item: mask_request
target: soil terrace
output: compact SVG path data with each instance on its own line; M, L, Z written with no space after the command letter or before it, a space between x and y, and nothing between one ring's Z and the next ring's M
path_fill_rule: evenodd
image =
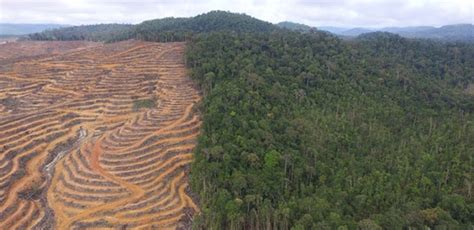
M126 41L110 44L87 42L17 42L0 45L0 193L0 227L7 229L164 229L189 228L189 217L200 210L187 192L189 167L201 122L195 108L200 99L199 93L187 75L184 63L185 43L156 43L136 41ZM137 107L136 103L145 100L153 100L154 106Z

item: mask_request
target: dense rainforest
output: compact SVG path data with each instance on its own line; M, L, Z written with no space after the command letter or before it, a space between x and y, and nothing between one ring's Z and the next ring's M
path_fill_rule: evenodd
M188 64L205 94L203 106L204 124L192 172L193 190L200 193L203 212L195 225L205 228L220 229L229 226L234 229L248 228L255 229L334 229L338 227L363 229L444 226L449 228L472 225L474 209L472 198L472 171L474 147L474 97L464 90L472 83L474 72L474 48L469 45L448 45L427 41L411 41L395 35L382 33L370 34L348 43L323 33L304 34L284 32L277 32L269 34L231 35L222 33L202 34L189 45Z
M287 30L243 15L224 12L212 12L194 18L166 19L147 21L119 35L114 34L103 40L114 41L132 38L154 41L187 41L186 61L192 77L200 87L204 96L199 107L202 113L203 125L191 173L192 190L199 196L201 214L193 220L196 229L400 229L404 228L469 229L473 227L474 207L472 186L474 147L474 45L466 43L444 43L427 40L406 39L390 33L370 33L346 41L329 34L313 30L303 33Z

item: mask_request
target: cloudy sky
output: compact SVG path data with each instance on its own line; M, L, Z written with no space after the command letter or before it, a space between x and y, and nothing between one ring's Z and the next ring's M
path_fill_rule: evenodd
M0 0L0 23L54 23L75 25L113 22L124 23L138 23L144 20L173 16L178 17L192 16L212 10L225 10L234 12L245 13L260 19L276 23L285 20L303 23L313 26L336 26L359 27L407 26L428 25L437 26L460 23L474 23L474 0L285 0L244 0L240 1L208 0L140 0L136 1L128 0Z

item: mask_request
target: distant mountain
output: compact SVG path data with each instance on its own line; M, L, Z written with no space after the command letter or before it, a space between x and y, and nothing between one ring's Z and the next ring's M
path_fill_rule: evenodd
M4 23L0 23L0 35L24 35L32 33L40 32L45 30L59 28L68 26L69 25L51 24L20 24Z
M306 32L308 32L312 30L316 30L316 28L303 24L286 21L284 21L279 23L278 22L277 26L295 31Z
M355 28L351 29L338 33L338 35L349 36L357 36L361 34L373 32L372 30L364 28Z
M439 28L434 28L421 30L415 31L417 30L410 30L400 31L398 34L405 37L420 38L425 38L441 40L454 41L467 41L474 42L474 25L470 24L459 24L455 25L449 25L443 26Z
M322 27L317 27L318 30L321 30L329 32L334 34L338 34L345 31L349 30L351 28L342 27L326 26L320 26Z
M337 27L320 27L319 29L328 31L341 36L351 37L355 37L365 33L376 32L388 32L397 34L404 37L411 38L420 38L440 40L447 41L461 41L474 42L474 26L471 24L458 24L456 25L449 25L443 26L438 28L429 26L407 27L389 27L376 29L368 28L357 28L349 29Z
M384 32L397 33L417 33L433 29L437 29L435 27L427 26L418 26L416 27L389 27L383 28L380 30Z

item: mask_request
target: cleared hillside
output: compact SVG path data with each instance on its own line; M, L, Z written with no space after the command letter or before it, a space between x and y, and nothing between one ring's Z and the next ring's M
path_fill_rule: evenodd
M141 228L173 228L189 226L191 217L199 209L189 195L188 186L189 165L201 122L194 108L200 97L191 80L187 78L184 63L184 43L169 43L165 44L131 41L106 45L95 43L59 42L53 43L35 42L17 43L1 46L3 62L0 72L0 180L0 226L5 229L26 229ZM62 49L36 57L21 56L11 50L48 49L51 45Z

